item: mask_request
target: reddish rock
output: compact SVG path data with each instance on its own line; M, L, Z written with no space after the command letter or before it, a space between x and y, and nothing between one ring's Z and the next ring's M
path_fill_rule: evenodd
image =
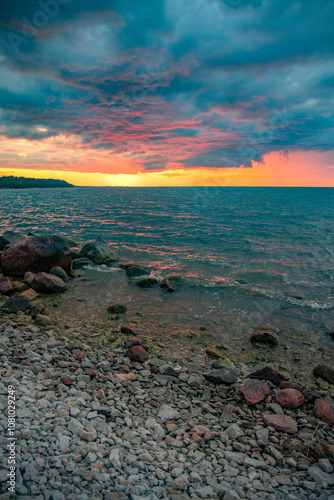
M332 397L328 397L324 399L316 399L314 407L314 412L316 417L327 423L330 427L334 425L334 400Z
M35 299L39 294L34 290L32 288L28 288L30 289L25 290L21 295L28 298L29 301L31 301Z
M88 375L92 378L98 376L98 371L94 369L87 369L86 371L87 375Z
M282 432L287 432L285 433L293 434L297 433L298 429L297 422L293 419L286 415L282 415L266 414L262 416L266 425L271 426L278 430Z
M104 399L106 396L106 395L103 389L101 389L93 391L93 395L98 398L100 399Z
M280 389L276 394L275 398L277 403L283 408L287 408L291 409L300 407L305 401L303 394L299 391L291 388L285 389Z
M280 383L279 386L280 389L294 389L300 392L302 391L302 388L298 383L294 382L286 381L284 381Z
M22 365L27 366L31 365L30 364L29 360L28 359L24 359L23 361L22 359Z
M286 377L285 377L280 373L276 370L270 367L267 366L263 368L252 373L248 375L248 378L255 379L263 380L267 380L272 382L276 385L279 385L282 381L286 380Z
M81 360L85 358L86 356L86 354L82 352L78 352L76 355L76 358L79 360Z
M0 257L0 262L5 274L20 276L24 276L27 271L36 272L48 272L53 266L61 266L67 273L70 269L71 261L71 253L68 245L64 239L58 236L31 236L20 240L9 247Z
M62 292L66 290L66 285L61 278L58 277L45 272L40 272L35 275L32 284L32 288L37 291L43 293L49 294L50 293L57 293Z
M135 381L137 380L137 376L133 373L128 373L124 374L116 374L111 377L113 381Z
M256 343L267 344L273 346L278 345L279 341L279 337L277 333L279 331L275 328L268 325L261 325L255 329L252 334L250 339L252 343Z
M73 384L73 383L70 379L66 377L62 377L61 380L61 381L64 385L69 386Z
M314 377L319 377L328 382L332 384L334 384L334 368L324 364L319 364L314 368L313 373Z
M13 287L11 283L7 277L2 276L1 278L0 276L0 294L3 295L8 295L14 291Z
M238 390L242 393L248 405L253 405L258 403L264 400L270 394L270 390L268 385L264 382L260 380L246 380L244 383L238 386Z
M130 358L131 361L139 362L143 363L149 359L149 355L147 351L142 347L140 346L134 346L125 352L125 356L129 358Z
M151 365L151 373L155 374L159 372L157 371L159 371L157 367L153 365L152 367Z
M216 358L223 358L223 355L218 349L214 348L209 348L207 349L206 350L206 354L209 356Z

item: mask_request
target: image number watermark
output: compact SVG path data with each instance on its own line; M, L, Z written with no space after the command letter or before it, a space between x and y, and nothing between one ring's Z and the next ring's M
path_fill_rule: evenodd
M8 491L15 494L16 480L16 439L15 435L16 419L16 404L15 385L8 385L8 394L7 398L8 402L7 409L7 434L8 432L6 450L8 454L7 464L9 471L7 474L8 479L7 480Z

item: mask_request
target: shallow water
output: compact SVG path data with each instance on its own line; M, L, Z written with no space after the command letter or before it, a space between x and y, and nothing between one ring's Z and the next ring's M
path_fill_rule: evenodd
M239 345L247 345L251 329L263 322L271 323L288 332L282 335L282 341L303 348L306 358L316 355L302 342L311 342L311 349L333 356L333 341L327 333L334 329L334 254L334 189L327 188L88 188L0 191L0 217L2 230L12 230L55 233L76 239L80 244L100 235L119 252L121 262L131 261L154 267L153 274L159 278L177 274L174 295L157 288L147 290L137 289L121 270L102 268L86 270L86 280L77 279L71 284L69 293L59 300L60 304L72 297L73 307L66 313L85 321L86 317L104 320L106 307L110 302L123 301L128 304L127 322L140 323L138 327L146 331L154 330L166 335L174 335L181 331L196 335L201 327L206 329L207 340L211 342L234 342Z

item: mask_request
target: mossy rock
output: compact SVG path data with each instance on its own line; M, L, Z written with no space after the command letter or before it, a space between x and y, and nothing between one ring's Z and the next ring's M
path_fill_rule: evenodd
M228 358L222 358L224 359L219 359L219 364L225 367L230 367L234 366L234 365L233 361Z
M251 354L247 354L242 358L243 362L247 362L252 363L250 362L255 362L257 358L255 355Z

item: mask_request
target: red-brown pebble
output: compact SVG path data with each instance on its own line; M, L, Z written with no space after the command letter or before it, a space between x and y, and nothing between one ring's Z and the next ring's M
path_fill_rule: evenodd
M334 402L333 398L329 397L328 398L322 399L316 399L314 407L314 412L316 417L327 423L330 427L334 425Z
M243 395L248 405L253 405L258 403L266 399L270 394L270 390L268 385L264 382L260 380L254 379L250 380L246 380L243 384L241 384L238 388Z
M281 389L277 392L275 397L276 401L281 407L285 408L289 408L291 409L300 407L305 401L304 397L301 392L295 389L291 389L287 388L289 389Z
M62 377L61 380L61 382L65 385L69 386L73 384L73 383L70 379L66 377Z
M224 357L223 356L223 355L218 349L214 348L210 348L206 349L206 354L211 357L220 358Z
M279 431L286 432L292 434L297 433L298 429L297 422L290 417L286 415L281 415L267 414L263 415L263 419L267 426L272 426Z
M143 347L139 346L134 346L127 351L125 352L125 356L131 359L131 361L143 363L149 359L149 355L148 353Z

